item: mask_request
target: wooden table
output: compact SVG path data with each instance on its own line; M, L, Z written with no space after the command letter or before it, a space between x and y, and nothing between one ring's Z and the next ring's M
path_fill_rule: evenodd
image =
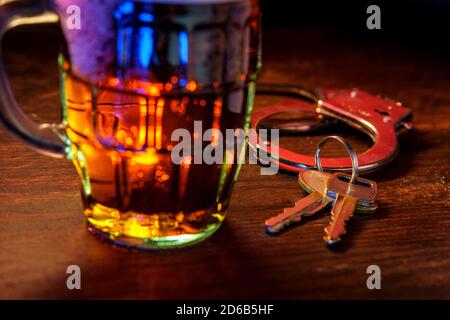
M260 176L258 166L245 165L235 188L226 223L216 234L201 244L181 250L144 253L133 253L111 247L94 238L86 229L79 194L79 181L74 169L68 161L51 159L33 152L0 129L0 298L61 298L236 299L259 298L271 299L336 298L450 298L450 225L449 196L450 79L449 72L450 62L445 55L422 48L403 46L390 42L386 43L353 41L337 33L314 30L273 29L265 33L263 81L300 84L308 87L323 86L345 87L356 86L400 100L414 111L414 131L401 137L401 152L397 160L382 171L368 176L379 183L380 208L374 215L355 217L343 242L334 250L327 249L322 239L324 227L330 216L322 214L278 236L267 236L262 225L265 219L305 194L298 186L295 177L290 175ZM6 62L17 98L26 111L43 120L58 119L59 100L56 64L57 38L54 29L40 28L35 31L15 31L6 38ZM316 135L283 139L286 146L312 154L320 138L331 133L343 135L360 151L368 147L370 140L353 130L341 126ZM72 264L80 265L82 272L82 290L66 290L66 267ZM380 265L382 275L381 290L368 290L366 286L368 265ZM345 155L340 146L330 145L323 155ZM256 108L268 103L266 98L258 98Z

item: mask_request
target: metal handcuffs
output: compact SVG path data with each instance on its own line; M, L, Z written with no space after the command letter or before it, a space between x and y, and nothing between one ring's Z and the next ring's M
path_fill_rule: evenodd
M369 135L374 143L372 147L366 151L357 155L360 173L371 172L391 162L397 155L399 151L399 147L397 135L403 129L409 130L413 127L411 122L412 114L410 109L402 106L400 102L374 95L356 88L350 89L321 89L313 91L298 87L268 84L257 84L257 94L281 95L294 97L298 99L288 99L280 103L254 111L251 122L251 126L257 132L264 120L278 114L289 113L308 113L315 116L315 120L295 126L291 131L309 132L330 125L339 120ZM260 143L257 133L248 141L251 147L264 152L271 157L272 161L278 162L280 168L292 172L298 172L302 170L315 168L315 160L314 156L303 155L278 146L278 148L273 148L273 142ZM331 158L321 157L324 170L350 172L352 168L351 160L347 157ZM271 153L271 149L279 151Z

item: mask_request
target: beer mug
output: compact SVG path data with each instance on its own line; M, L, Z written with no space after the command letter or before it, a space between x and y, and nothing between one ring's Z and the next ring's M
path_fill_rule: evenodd
M225 133L226 129L248 129L255 92L255 83L260 65L260 9L257 0L51 0L47 1L7 1L0 6L0 37L9 29L18 25L57 22L61 25L66 42L58 57L62 106L61 123L36 123L21 110L13 96L0 58L0 117L3 124L10 132L37 151L47 155L72 160L81 180L81 193L89 231L120 246L148 249L186 246L203 240L218 229L225 217L233 186L240 169L237 158L242 156L243 149L223 153L223 163L207 163L194 161L192 154L186 153L177 164L171 155L176 145L172 134L179 129L186 130L203 145L205 141L194 131L195 123L200 123L203 130Z

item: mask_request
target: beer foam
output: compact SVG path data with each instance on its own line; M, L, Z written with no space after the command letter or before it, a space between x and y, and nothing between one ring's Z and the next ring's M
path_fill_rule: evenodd
M114 12L120 3L126 2L123 0L53 0L55 4L55 8L61 18L61 24L68 46L73 71L79 76L93 82L98 81L106 77L108 72L107 68L115 62L115 47ZM201 5L251 1L249 0L139 0L135 2L143 2L159 4L188 4ZM68 24L68 19L73 15L73 11L67 10L72 6L79 6L81 17L81 29L72 29Z
M54 0L57 11L61 19L61 26L66 39L70 56L73 71L79 76L93 82L95 82L103 78L107 75L107 66L114 62L115 51L114 44L115 42L113 12L121 0L112 0L108 1L94 0ZM80 10L81 20L80 29L74 29L69 27L68 20L72 15L70 10L67 10L72 6L78 6Z

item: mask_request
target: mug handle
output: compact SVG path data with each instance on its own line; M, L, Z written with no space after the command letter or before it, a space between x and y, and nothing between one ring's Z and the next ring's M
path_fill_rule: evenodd
M47 6L45 1L38 1L6 1L6 3L0 6L0 121L4 126L9 131L28 145L33 149L48 156L59 158L64 158L66 154L66 148L69 146L64 142L68 140L62 130L63 123L38 123L25 114L18 104L12 92L3 63L1 45L4 34L9 30L17 26L32 24L53 23L60 21L58 15L50 10Z

